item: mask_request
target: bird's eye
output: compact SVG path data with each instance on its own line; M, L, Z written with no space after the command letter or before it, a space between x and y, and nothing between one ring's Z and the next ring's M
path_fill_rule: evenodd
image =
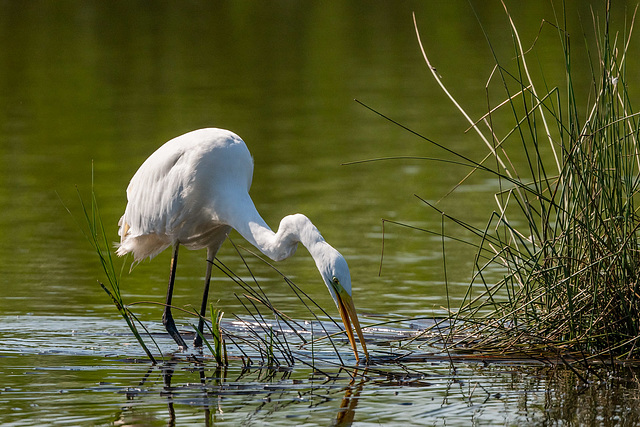
M339 292L343 291L342 290L342 287L338 278L334 276L332 279L332 283L335 289Z

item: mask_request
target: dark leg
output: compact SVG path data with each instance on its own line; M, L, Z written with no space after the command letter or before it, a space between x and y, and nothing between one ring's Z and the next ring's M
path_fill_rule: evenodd
M174 249L171 265L170 279L167 291L166 303L162 319L164 325L167 331L181 349L187 349L188 347L179 333L174 322L171 311L171 304L177 264L179 244L176 243Z
M203 296L200 313L200 317L198 326L198 330L201 334L197 334L194 340L194 347L202 347L202 340L201 335L203 331L208 299L208 295L213 263L213 257L212 251L208 250L207 253L207 266Z

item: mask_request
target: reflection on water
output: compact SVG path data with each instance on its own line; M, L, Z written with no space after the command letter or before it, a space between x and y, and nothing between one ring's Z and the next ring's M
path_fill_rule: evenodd
M413 353L405 357L392 356L388 340L392 333L368 334L374 365L341 368L335 356L329 357L320 349L318 358L309 357L292 367L245 366L237 357L226 367L217 367L211 356L166 353L164 361L156 366L150 365L123 324L95 319L60 319L26 316L20 319L1 317L0 373L3 383L0 394L0 420L3 425L87 424L144 425L349 425L387 424L422 425L532 425L566 423L573 425L593 425L608 420L624 420L624 426L640 422L637 394L638 382L631 369L587 373L587 385L570 370L530 360L517 362L494 359L464 361L460 358ZM156 336L164 353L175 347L172 339L165 333ZM345 339L339 349L348 355L348 344Z
M624 420L624 425L636 425L639 421L636 394L625 391L638 386L614 380L584 388L571 371L546 367L483 363L449 365L447 361L345 370L318 365L318 370L300 366L292 370L279 370L257 367L245 369L233 364L227 368L217 368L211 364L184 360L173 360L156 367L125 360L67 355L25 355L0 358L0 373L3 379L0 399L3 409L0 415L3 425L41 425L52 424L75 425L283 425L348 425L385 424L400 425L533 425L567 423L571 425L595 425L607 420Z
M304 363L284 372L234 367L219 373L212 365L183 360L156 368L129 360L142 356L98 283L101 269L77 222L82 223L75 185L87 201L94 169L95 188L109 240L116 240L116 225L125 205L125 187L140 163L163 142L189 130L212 126L232 129L245 139L256 161L252 197L266 221L275 227L284 215L303 211L347 258L353 277L355 302L366 324L389 318L441 315L447 305L444 289L445 267L452 306L466 293L474 252L447 240L444 266L441 239L403 227L384 226L384 261L380 271L383 217L440 232L442 216L426 208L413 194L431 202L442 198L468 171L423 161L386 162L341 166L344 162L395 155L443 156L442 152L383 120L352 101L358 99L431 138L478 160L486 153L429 77L416 43L410 14L415 11L425 44L440 73L474 118L486 113L485 82L494 63L477 20L483 23L497 56L511 58L512 42L500 2L476 4L477 18L467 1L432 2L407 0L388 2L349 1L265 2L36 2L0 2L0 273L0 332L0 423L17 425L68 424L183 424L342 423L446 424L587 423L618 417L638 422L636 383L609 381L577 391L571 373L553 374L547 367L416 362L345 372L330 366L307 367ZM512 9L523 38L531 43L539 34L537 56L551 85L564 65L556 56L557 30L539 32L541 19L555 20L549 2L518 2ZM494 181L477 173L461 191L443 200L438 207L482 228L493 208ZM126 301L162 300L168 276L169 253L123 274L123 296ZM309 315L269 266L240 250L254 275L275 306L299 320ZM302 251L277 267L323 307L333 311L333 304L309 256ZM199 301L205 254L184 252L173 302L184 308ZM244 313L236 295L243 292L220 274L213 279L211 300L226 313ZM571 33L583 34L583 17L591 15L589 2L566 2ZM153 333L163 333L158 305L139 305L136 312ZM218 255L233 270L250 280L244 262L229 244ZM635 67L638 45L630 44L628 68ZM578 71L587 54L577 47L573 60ZM574 87L588 86L590 76L576 73ZM622 10L615 10L614 22L623 23ZM173 344L160 338L163 353ZM180 318L180 326L188 330L190 319Z

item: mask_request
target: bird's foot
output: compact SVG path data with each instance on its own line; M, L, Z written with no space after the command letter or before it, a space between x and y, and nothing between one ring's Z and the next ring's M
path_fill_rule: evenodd
M163 318L163 323L166 329L169 334L174 340L178 346L180 351L185 351L188 349L188 345L187 345L177 329L177 328L173 319L170 312L165 311Z
M202 349L203 347L203 343L202 339L199 335L195 335L197 336L194 339L193 344L196 349Z
M170 334L178 346L178 351L180 352L184 352L188 350L188 346L184 341L178 332L176 330L175 335L170 333Z

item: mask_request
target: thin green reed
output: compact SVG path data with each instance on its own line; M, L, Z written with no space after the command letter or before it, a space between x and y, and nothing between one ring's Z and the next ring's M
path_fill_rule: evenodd
M136 325L136 321L142 327L152 340L160 352L159 348L149 333L127 306L124 302L120 290L120 280L123 266L117 274L114 263L110 240L107 236L99 210L93 185L93 175L92 178L91 205L88 209L78 189L78 195L87 226L87 232L83 233L96 252L107 279L109 287L100 282L102 289L107 293L138 342L153 364L157 363L156 359L153 355L144 341Z

